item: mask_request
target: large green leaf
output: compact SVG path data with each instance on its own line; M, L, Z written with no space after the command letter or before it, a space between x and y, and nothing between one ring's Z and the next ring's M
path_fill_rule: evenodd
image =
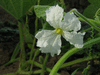
M53 5L58 3L58 0L40 0L40 5Z
M83 15L89 18L94 18L96 12L100 7L100 0L88 0L91 4L85 9Z
M25 15L26 11L28 11L28 10L31 6L35 5L35 4L37 0L0 0L0 6L2 7L11 14L17 19L18 19L22 16Z

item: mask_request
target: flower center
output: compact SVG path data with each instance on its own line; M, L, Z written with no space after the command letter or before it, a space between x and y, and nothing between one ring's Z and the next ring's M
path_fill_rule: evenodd
M63 32L64 31L60 28L57 28L56 31L56 33L61 35Z

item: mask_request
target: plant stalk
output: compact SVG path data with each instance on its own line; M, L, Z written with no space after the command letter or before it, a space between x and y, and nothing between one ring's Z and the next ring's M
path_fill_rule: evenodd
M24 41L23 28L23 24L18 21L19 32L20 38L20 46L21 50L20 54L20 58L19 62L20 60L19 67L20 69L22 65L25 61L25 54Z
M100 42L100 37L89 41L85 43L84 44L83 48L79 49L77 48L73 48L65 53L58 61L54 66L52 70L49 75L55 75L61 66L68 58L69 57L79 51L89 46L97 43Z

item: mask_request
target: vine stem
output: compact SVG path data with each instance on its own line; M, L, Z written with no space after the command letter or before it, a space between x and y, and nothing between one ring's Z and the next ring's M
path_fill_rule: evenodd
M69 57L79 51L89 46L97 43L100 42L100 37L89 41L85 43L84 44L83 48L79 49L78 48L74 48L65 53L60 59L59 61L58 59L58 61L54 66L49 75L55 75L61 66L68 58Z
M95 29L100 32L100 28L96 26L93 22L87 19L87 18L77 11L77 9L72 9L70 12L70 13L73 12L78 16L80 17L91 26ZM95 23L97 23L96 21Z
M87 19L100 27L100 22L98 22L95 20L94 20L87 18ZM84 21L85 21L85 20L79 17L78 18L79 20Z
M18 21L19 32L20 38L20 44L21 50L20 54L20 58L19 62L20 60L19 67L20 69L22 64L23 63L25 62L25 53L24 42L23 31L23 27L21 26L23 26L21 22Z

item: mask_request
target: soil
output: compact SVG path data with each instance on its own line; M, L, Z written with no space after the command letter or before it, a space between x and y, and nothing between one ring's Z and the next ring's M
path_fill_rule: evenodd
M0 36L0 66L8 62L9 61L14 50L16 45L19 41L19 35L12 36L12 34L8 34L10 35L4 35L7 36L3 38L3 37L1 38ZM79 12L83 13L84 9L89 5L89 2L86 0L65 0L66 7L65 11L68 11L72 9L73 8L77 8ZM7 24L11 23L16 25L17 27L17 21L13 16L8 13L2 8L0 6L0 30L3 26L4 27L5 24ZM59 70L58 73L61 75L71 75L71 73L75 70L80 67L87 67L87 62L82 62L82 63L71 65L73 66L69 66ZM16 72L18 70L19 62L20 61L17 61L13 63L8 65L9 66L4 67L6 66L1 67L0 70L0 75L6 74L9 73ZM50 68L53 67L55 63L59 60L62 55L58 55L60 56L51 57L50 56L46 65L49 69ZM100 75L100 64L95 65L91 66L91 68L89 70L89 74L92 75ZM81 55L75 56L77 55L74 55L70 57L66 62L77 59L81 57L85 57ZM76 73L75 75L82 75L82 73L83 69L79 69ZM45 54L41 54L40 52L40 55L45 56ZM36 58L37 60L38 62L38 57ZM48 73L44 75L49 75ZM9 37L10 36L12 37Z

